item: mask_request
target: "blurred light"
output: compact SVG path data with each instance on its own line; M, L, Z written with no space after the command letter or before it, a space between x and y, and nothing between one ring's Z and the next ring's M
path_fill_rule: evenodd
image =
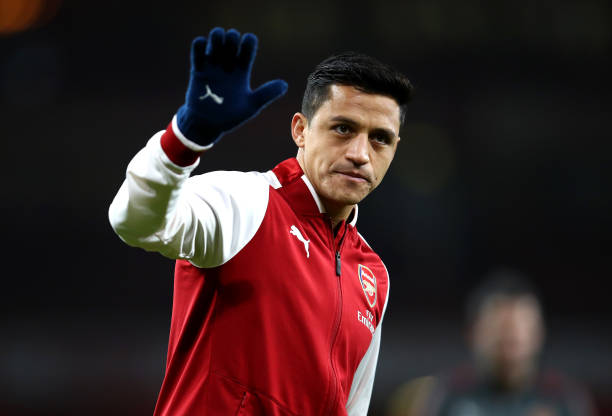
M62 2L61 0L0 0L0 35L7 35L14 34L28 30L46 23L52 19L56 14Z

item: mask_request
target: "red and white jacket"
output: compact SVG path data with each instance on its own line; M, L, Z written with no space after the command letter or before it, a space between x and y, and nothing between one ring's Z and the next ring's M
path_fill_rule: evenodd
M172 162L160 144L163 131L156 134L129 164L126 179L109 208L109 219L115 231L127 244L158 252L176 260L172 316L165 376L154 415L366 415L372 391L381 335L381 323L387 302L389 285L387 270L379 257L356 231L357 207L353 210L350 222L342 222L336 235L317 195L295 158L288 159L266 173L219 171L189 177L198 162L182 167ZM169 127L165 136L181 133Z

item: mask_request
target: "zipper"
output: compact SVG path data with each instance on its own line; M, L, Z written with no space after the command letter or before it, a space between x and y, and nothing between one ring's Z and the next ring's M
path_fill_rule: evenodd
M333 357L333 352L339 329L342 317L343 303L343 297L341 279L341 249L342 249L347 229L347 225L345 224L342 236L335 251L335 273L337 278L338 298L338 306L336 312L336 318L330 348L330 359L333 375L333 393L330 402L330 406L328 414L332 415L336 404L338 392L337 383L338 378L334 360ZM332 228L332 246L335 241Z
M348 224L345 223L343 233L338 244L338 246L335 253L335 266L336 276L341 277L341 258L340 253L343 246L344 241L348 227ZM333 229L332 232L332 244L335 240L333 234Z

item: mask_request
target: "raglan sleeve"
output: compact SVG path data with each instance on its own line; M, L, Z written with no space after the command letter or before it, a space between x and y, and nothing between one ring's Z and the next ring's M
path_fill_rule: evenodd
M243 248L254 235L262 222L267 206L269 194L269 185L260 173L252 172L217 171L200 175L190 176L199 163L199 159L189 166L179 166L172 162L163 151L160 142L163 131L153 136L142 150L135 155L128 165L125 179L111 203L108 213L110 223L117 235L128 245L158 252L171 259L185 259L198 267L214 267L226 262Z
M381 318L374 332L371 342L358 367L355 373L349 394L346 407L348 416L366 416L367 414L371 398L380 348L381 339L382 323L387 306L389 294L389 281L387 278L387 289Z

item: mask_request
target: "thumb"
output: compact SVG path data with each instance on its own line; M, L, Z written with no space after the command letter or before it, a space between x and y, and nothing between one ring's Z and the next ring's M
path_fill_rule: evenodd
M286 93L288 86L287 82L279 79L270 81L262 85L253 92L252 97L253 102L254 106L258 108L262 108L266 106Z

